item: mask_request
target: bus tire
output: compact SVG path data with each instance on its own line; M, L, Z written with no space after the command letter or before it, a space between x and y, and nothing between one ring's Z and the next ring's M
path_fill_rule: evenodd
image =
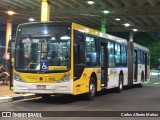
M139 84L138 85L139 88L142 88L144 84L144 74L142 72L141 76L141 80Z
M117 88L117 92L120 93L122 92L123 88L123 75L119 75L119 83Z
M90 78L89 87L89 91L86 95L86 99L90 101L93 100L96 94L96 82L94 78L92 77Z

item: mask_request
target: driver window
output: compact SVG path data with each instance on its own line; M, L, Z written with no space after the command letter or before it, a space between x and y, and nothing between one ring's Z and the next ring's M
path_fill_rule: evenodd
M85 46L84 37L83 33L80 32L75 30L74 33L74 79L79 79L81 76L85 67Z

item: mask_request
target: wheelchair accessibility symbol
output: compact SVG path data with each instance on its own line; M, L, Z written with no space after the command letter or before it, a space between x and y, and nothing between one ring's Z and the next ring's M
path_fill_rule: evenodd
M42 62L41 65L41 70L48 70L48 63L46 62Z

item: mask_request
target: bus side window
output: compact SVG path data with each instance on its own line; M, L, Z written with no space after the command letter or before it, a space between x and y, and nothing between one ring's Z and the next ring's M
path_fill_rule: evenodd
M114 43L110 42L108 42L108 57L109 67L114 67L115 65L115 54L114 50L115 48Z
M127 49L125 45L121 45L121 58L122 66L127 66Z
M115 65L117 66L121 66L121 51L120 44L116 43L115 44Z
M138 59L138 64L142 63L141 62L141 51L139 49L137 54L139 55L137 55Z
M86 36L86 62L87 66L88 66L92 67L97 65L97 55L96 46L96 42L94 37Z

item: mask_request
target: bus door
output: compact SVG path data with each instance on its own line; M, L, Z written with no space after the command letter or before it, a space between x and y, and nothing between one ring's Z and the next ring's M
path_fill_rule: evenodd
M137 82L138 68L138 50L134 49L134 82Z
M147 69L148 57L147 53L145 53L145 81L147 81L147 72L148 70Z
M100 51L100 58L101 72L101 85L102 87L106 87L108 82L108 56L107 43L103 42L99 43L101 44Z

